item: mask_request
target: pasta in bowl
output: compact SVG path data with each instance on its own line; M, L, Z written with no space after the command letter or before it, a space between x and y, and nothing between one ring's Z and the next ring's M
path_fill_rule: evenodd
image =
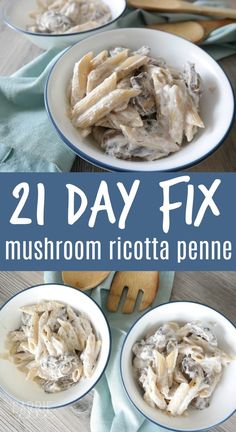
M182 71L167 65L164 59L151 58L150 47L144 46L134 52L119 46L108 51L104 50L94 57L92 52L87 54L75 64L71 84L68 91L71 110L70 115L73 125L79 129L84 136L92 134L105 153L113 157L126 160L138 160L155 161L178 151L185 142L191 142L198 132L198 128L204 128L204 124L199 114L200 97L203 91L201 77L197 72L194 64L187 62Z
M148 312L138 320L128 334L124 343L121 356L121 373L125 389L129 397L138 410L150 420L161 426L178 431L196 431L208 429L227 419L235 411L236 393L232 386L232 382L236 374L236 351L233 342L236 332L235 327L224 317L218 312L206 306L197 303L187 302L175 302L162 305Z
M219 66L211 57L198 47L183 39L160 31L140 28L125 28L107 32L91 37L72 47L61 56L51 71L45 90L45 102L49 118L62 140L79 156L96 165L111 171L170 171L179 170L197 163L213 152L223 141L231 126L234 114L234 100L232 90L228 80ZM180 127L174 125L167 130L168 122L174 112L169 104L165 111L165 102L172 98L173 103L178 95L184 92L188 101L180 117ZM186 107L190 101L188 87L195 85L195 116L187 114ZM162 111L161 121L157 125L156 105L158 97L158 86L160 86ZM78 71L78 80L72 82L73 89L82 89L81 94L73 95L71 100L70 86L73 73ZM144 160L136 156L130 159L130 149L135 152L137 148L143 152ZM152 149L157 140L157 136L162 137L162 149ZM149 47L148 53L139 51L141 46ZM145 101L145 95L150 95L150 85L154 94ZM173 89L163 93L161 79L165 84L166 90ZM103 86L101 94L95 93L99 86ZM88 117L96 121L91 127ZM174 74L177 70L181 75L180 79ZM203 92L199 84L199 76L203 85ZM121 148L123 158L117 157ZM143 144L146 140L149 146L148 150ZM140 139L142 146L135 145ZM160 158L153 153L158 150ZM160 63L160 59L164 59L165 65ZM191 65L195 65L195 72L191 69ZM124 130L116 129L118 124ZM113 48L126 48L120 51ZM182 143L182 130L185 138ZM84 89L90 93L85 96ZM115 106L119 101L121 106ZM174 136L178 131L180 136ZM96 111L91 110L95 105ZM131 146L127 146L127 139ZM127 159L125 155L126 150L128 154ZM110 112L108 105L112 108Z
M102 31L105 29L111 29L115 27L117 22L122 16L126 9L126 0L40 0L8 0L5 4L3 10L3 18L5 23L14 30L21 33L34 44L45 50L52 48L65 48L91 35Z
M0 312L1 336L0 341L1 363L0 382L1 388L10 396L20 402L33 407L55 408L69 404L83 397L96 383L105 369L110 355L110 331L106 320L101 310L93 300L82 292L64 285L40 285L21 292L8 301L2 308Z
M108 5L101 0L46 0L44 1L40 0L38 3L38 7L36 11L29 13L34 22L33 26L29 26L29 31L37 33L62 34L82 32L105 25L112 20L111 10Z

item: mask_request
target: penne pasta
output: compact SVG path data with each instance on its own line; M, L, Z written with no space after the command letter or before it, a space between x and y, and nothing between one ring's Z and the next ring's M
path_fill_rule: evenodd
M29 370L26 376L26 380L28 381L33 380L38 376L38 368L36 367L37 368L33 368Z
M183 402L187 395L190 389L189 384L187 383L181 383L175 392L174 395L168 405L168 406L167 410L174 416L178 415L178 411L182 402Z
M9 333L6 343L7 353L1 356L2 359L13 362L19 370L23 372L26 376L26 380L33 380L41 386L45 392L50 393L60 392L66 390L75 385L81 380L92 376L94 371L101 348L101 342L96 336L93 328L90 322L86 316L75 311L71 306L52 301L47 301L35 305L23 307L22 322L20 329Z
M174 378L174 373L176 366L179 352L177 348L170 352L170 353L166 358L166 364L168 372L168 387L171 388L173 384Z
M117 74L113 73L111 76L106 79L98 86L92 91L84 98L78 102L77 103L74 107L72 113L72 117L76 117L82 114L87 110L93 106L112 91L116 89L117 81Z
M133 352L134 356L133 363L134 375L137 379L143 391L143 398L147 404L153 408L157 408L165 411L172 416L181 416L186 414L190 406L200 409L208 407L212 396L223 375L225 353L219 349L217 340L209 324L206 325L201 322L193 322L180 326L179 324L170 322L162 325L156 332L135 343L133 347ZM202 344L197 344L198 339ZM208 346L213 349L209 351ZM229 362L229 356L226 356Z
M83 365L83 370L85 377L89 378L92 374L93 370L94 369L98 354L100 350L100 343L99 341L97 346L96 338L92 332L88 337L86 344L85 351L84 349L82 356L81 354L81 358Z
M118 75L119 80L123 79L134 71L147 64L148 60L147 56L135 55L133 56L128 58L123 62L116 68L116 71Z
M104 79L108 78L112 73L113 71L113 67L105 63L103 64L99 67L91 71L88 77L86 93L87 95L91 92L104 81Z
M127 59L129 54L129 50L127 49L123 49L123 50L108 58L105 63L107 65L112 65L113 67L118 65L120 64Z
M119 89L115 89L109 94L104 97L97 103L75 119L73 123L76 127L85 128L95 125L100 119L104 117L112 111L118 106L123 103L138 95L140 91L132 89L123 90Z
M71 103L72 107L86 95L87 82L90 69L91 65L90 64L93 57L93 53L91 52L87 54L80 60L80 61L75 64L73 74L71 88Z
M91 69L95 69L102 64L108 59L108 52L109 51L105 50L101 52L91 60L90 67L91 65Z
M128 106L127 108L122 111L115 112L112 112L106 116L106 119L110 125L110 128L113 129L121 130L121 125L125 126L129 126L135 128L139 128L143 126L143 122L141 117L137 111L131 106ZM99 125L102 126L102 124Z
M34 24L26 27L32 32L47 34L68 34L78 32L84 32L95 28L100 27L109 22L112 18L110 7L102 0L88 0L84 1L78 0L52 0L54 1L37 0L38 10L32 14L33 13L28 14L34 19Z
M35 339L29 338L28 341L28 349L31 354L35 354L37 347L37 341L36 343Z
M191 142L201 127L205 127L200 115L200 98L202 91L201 79L193 64L185 64L184 71L179 71L166 65L164 60L152 58L148 47L143 47L133 52L126 48L119 47L109 50L103 50L90 60L90 70L87 77L86 94L83 87L83 96L69 103L68 116L74 127L78 129L82 138L92 135L97 143L107 155L120 159L153 161L167 156L179 151L184 143ZM136 92L129 96L127 91Z
M79 367L73 371L72 376L72 378L73 382L77 383L80 379L82 375L83 371L83 367L81 363L80 367Z
M39 316L37 312L34 312L32 319L32 343L33 341L34 345L37 345L38 341L38 330L39 320Z
M88 77L87 90L87 94L89 93L96 87L103 82L105 78L109 77L116 67L126 59L127 59L129 50L123 50L117 54L112 57L110 57L106 60L99 66L95 69L91 71Z
M45 8L47 7L48 9L49 10L57 8L62 8L64 6L65 2L64 0L57 0L53 2L47 6L46 5L43 7Z
M63 307L63 304L56 302L52 302L48 301L50 302L44 302L40 303L37 305L33 306L29 306L21 307L20 310L21 311L31 315L34 315L34 313L38 313L49 312L56 308L57 309L58 307L58 309Z
M94 21L88 21L87 23L81 24L71 27L66 31L65 30L65 34L70 33L77 33L86 31L97 27L97 23Z

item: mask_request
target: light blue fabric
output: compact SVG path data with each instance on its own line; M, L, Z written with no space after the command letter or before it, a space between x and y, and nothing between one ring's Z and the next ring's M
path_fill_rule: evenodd
M236 24L230 24L212 32L206 40L200 46L206 51L216 60L218 60L236 53ZM188 20L208 20L212 18L191 14L179 14L173 13L168 14L162 13L160 14L147 12L142 10L132 10L130 9L122 21L117 22L119 27L127 27L144 26L149 24L165 22L174 22ZM199 5L224 7L225 5L222 1L216 0L201 0L192 3Z
M58 136L48 118L44 107L43 94L45 83L49 72L58 57L58 51L54 49L44 53L28 65L24 67L10 77L0 77L0 172L48 172L69 171L73 163L75 156L62 141ZM236 23L214 31L202 47L217 60L232 54L236 53ZM117 27L137 27L156 22L175 21L186 19L205 19L196 15L166 14L155 14L137 10L128 10L125 16L117 22ZM222 5L221 1L197 1L196 3L214 5Z
M50 69L57 57L57 52L54 50L45 53L10 77L0 77L0 171L5 172L51 172L70 171L74 159L74 155L64 144L58 136L48 119L46 111L44 107L44 99L43 95L45 83Z
M91 291L91 296L102 308L107 317L111 329L112 337L112 348L111 357L105 373L95 388L95 392L91 417L91 432L159 432L165 429L156 426L145 420L143 416L133 407L127 396L123 387L120 375L120 355L123 342L126 334L131 326L142 314L136 311L132 314L127 315L120 312L114 313L109 313L106 308L107 294L114 276L113 272L106 281L97 288ZM162 272L160 278L160 284L157 297L152 307L154 307L162 303L169 301L172 290L174 276L174 272ZM46 272L44 278L46 283L62 283L61 274L57 272Z

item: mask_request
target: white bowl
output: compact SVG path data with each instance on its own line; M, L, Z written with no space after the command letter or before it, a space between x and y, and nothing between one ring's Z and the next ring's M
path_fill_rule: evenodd
M205 52L197 46L179 37L159 31L140 28L135 29L121 29L103 33L89 38L74 46L64 53L51 70L45 92L45 103L51 120L63 141L76 153L89 162L112 171L167 171L180 170L195 164L208 156L223 142L232 124L234 113L234 98L231 86L225 74L218 64ZM74 128L67 114L67 101L66 92L73 70L74 63L86 53L91 51L95 53L116 46L126 46L134 50L144 45L149 45L153 57L163 57L170 65L181 69L186 61L194 62L202 77L205 90L201 102L201 115L207 128L200 131L192 142L182 147L180 151L165 158L151 162L123 161L104 154L103 150L99 147L91 137L83 138L78 130Z
M6 352L5 343L8 332L17 329L20 323L21 313L18 309L22 306L38 303L43 300L54 300L62 302L87 315L102 342L101 351L92 377L63 392L52 394L48 394L43 391L38 384L32 381L26 381L24 373L20 372L14 364L7 360L0 359L0 387L5 393L16 401L32 407L41 408L58 408L72 403L80 399L88 393L96 384L105 370L109 359L111 347L111 341L110 330L106 319L103 313L97 304L88 296L82 292L73 288L67 286L56 284L47 284L29 288L15 295L3 305L0 311L0 354Z
M54 35L50 35L46 33L35 33L27 30L27 27L33 25L34 21L29 17L29 13L38 9L37 0L7 0L3 10L3 19L6 24L13 29L23 34L33 43L39 47L46 50L54 47L61 48L65 48L85 38L90 35L95 34L101 31L114 28L118 19L122 16L126 9L126 0L102 0L111 8L112 20L106 24L97 28L82 32Z
M121 373L124 386L127 393L130 399L137 409L148 419L159 426L176 431L198 431L208 429L217 425L229 418L236 411L236 387L234 383L236 382L236 328L229 320L220 313L207 306L191 302L171 302L173 303L164 304L153 309L142 316L134 325L129 332L124 342L121 355ZM169 321L175 321L182 323L198 320L215 324L214 331L218 339L219 345L226 352L235 358L230 365L225 368L222 379L216 389L211 401L210 407L201 411L194 409L189 410L188 416L176 417L172 417L167 415L160 410L151 408L142 398L141 391L132 373L132 348L135 342L141 339L150 331L154 331L162 324Z

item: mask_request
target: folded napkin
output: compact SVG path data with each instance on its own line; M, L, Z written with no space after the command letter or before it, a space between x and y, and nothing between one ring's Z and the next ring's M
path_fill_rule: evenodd
M55 131L48 118L44 106L43 93L46 80L49 72L59 55L58 51L54 49L45 53L10 77L0 77L0 172L57 172L70 170L75 157L74 153L64 144ZM236 24L232 24L213 32L209 38L203 43L202 47L217 60L232 54L236 53ZM139 10L128 9L124 17L116 23L116 27L137 27L156 22L175 21L186 19L205 19L197 15L167 14L160 14L150 13ZM222 2L209 0L211 1L197 1L196 3L220 6Z
M190 14L168 13L170 14L162 13L158 14L140 10L135 10L129 9L123 20L117 22L117 27L138 27L156 23L173 22L188 20L208 20L212 18L206 17L199 15ZM231 24L213 31L210 35L200 46L211 55L215 60L219 60L223 58L227 57L236 53L236 24ZM217 7L224 7L227 5L220 0L199 0L199 1L192 2L197 5Z
M91 291L90 295L102 308L108 320L111 329L112 339L112 348L111 357L105 373L95 388L94 398L91 416L91 432L156 432L165 431L161 427L157 427L145 419L133 406L127 396L122 384L120 374L120 356L122 344L129 329L136 320L142 315L139 311L132 314L127 315L120 312L114 313L108 312L106 308L107 294L114 276L113 272L105 282L95 289ZM172 290L174 276L174 272L161 272L160 283L157 297L152 307L156 306L165 302L169 301ZM46 283L62 283L61 274L57 272L45 272L44 278Z
M47 77L50 70L57 58L58 53L55 49L44 53L28 65L24 67L10 77L0 77L0 172L51 172L70 171L72 165L75 157L73 152L63 143L50 123L44 105L44 88Z

